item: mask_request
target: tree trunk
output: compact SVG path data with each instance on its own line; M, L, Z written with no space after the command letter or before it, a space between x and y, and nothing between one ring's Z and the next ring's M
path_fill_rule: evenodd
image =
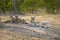
M3 14L5 14L5 10L3 8L2 10Z
M3 7L2 10L3 14L5 14L5 9Z
M58 8L56 11L57 15L58 14L60 13L59 11L60 11Z
M53 14L55 14L55 9L52 9L51 12Z

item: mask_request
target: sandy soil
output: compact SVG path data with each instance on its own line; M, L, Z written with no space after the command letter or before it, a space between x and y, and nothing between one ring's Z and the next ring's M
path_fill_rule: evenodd
M5 30L0 30L0 40L47 40L47 38L41 38L33 37L25 35L21 35L20 33L17 33Z
M9 31L5 29L1 30L0 28L0 40L51 40L47 37L40 38L38 37L34 37L26 35L22 35L21 33L12 31ZM41 15L39 16L33 15L37 18L35 20L39 22L45 21L49 21L53 23L54 25L55 23L56 28L50 28L50 30L52 30L56 32L60 33L57 27L58 25L60 28L60 17L59 19L60 15ZM31 18L31 16L20 16L18 17L24 19L28 22L29 22ZM10 20L10 17L8 16L0 16L0 17L2 20L1 21L3 22L7 20ZM22 33L23 31L26 32L22 29L16 28L19 30L17 31L23 30ZM13 29L15 30L16 29L12 28ZM56 27L56 25L57 25L57 26ZM11 29L11 28L10 27L10 29ZM29 27L29 29L30 29L30 28ZM55 34L55 36L56 36L56 35Z

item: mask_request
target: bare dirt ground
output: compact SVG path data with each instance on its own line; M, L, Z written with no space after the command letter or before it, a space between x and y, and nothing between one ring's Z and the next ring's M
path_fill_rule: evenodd
M12 32L7 30L0 30L0 40L47 40L47 38L43 38L33 37L26 35L22 35L19 33Z
M24 34L25 30L23 30L23 28L18 28L16 29L16 27L15 28L13 27L13 28L8 28L8 29L15 29L11 31L9 30L4 29L2 30L0 29L0 34L1 36L0 36L0 40L55 40L55 39L52 39L48 37L50 36L50 32L49 32L49 35L47 35L46 34L44 35L45 37L41 37L41 38L40 37L37 37L36 36L34 37L34 36L29 36L25 34L25 35L22 35L22 33L19 33L19 31L21 32L22 30L23 34ZM36 18L35 21L37 21L37 22L42 22L42 21L49 21L56 25L55 26L48 29L50 30L56 34L59 34L54 36L55 37L55 36L59 36L60 37L59 35L60 35L60 18L59 17L60 17L60 15L58 15L56 14L56 15L40 15L40 16L34 15ZM31 16L29 15L29 16L19 16L19 18L25 19L28 22L30 21L30 18L32 15ZM2 23L3 21L10 20L10 17L9 16L0 16L0 18L2 18ZM14 30L16 31L17 30L18 32L14 32ZM33 32L36 35L35 33L37 33L35 31ZM40 33L37 34L37 35L40 35ZM29 33L28 34L32 32L29 31ZM58 38L57 40L59 40ZM36 29L36 28L33 28ZM29 28L30 29L30 28ZM32 29L32 28L31 29ZM27 31L27 30L26 30ZM36 30L37 31L37 30ZM40 31L39 31L40 32ZM45 31L44 31L45 32ZM46 32L47 33L47 32ZM46 35L46 36L45 35Z

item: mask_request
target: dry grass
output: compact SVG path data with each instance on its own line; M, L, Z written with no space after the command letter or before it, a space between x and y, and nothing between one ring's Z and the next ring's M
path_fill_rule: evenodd
M42 15L38 14L40 15L37 14L33 15L35 14L27 16L21 16L20 14L19 18L26 19L24 20L29 21L31 17L31 16L35 16L37 18L34 20L42 22L43 21L51 21L57 24L60 24L60 14L53 14L55 15L49 14L43 14L45 15L41 14ZM0 16L0 19L1 17L3 21L10 19L10 17L8 16Z
M31 37L26 35L22 35L19 33L17 33L5 30L0 30L0 40L48 40L48 38L43 38ZM38 21L42 22L43 21L48 21L46 20L50 21L55 24L54 26L56 27L51 27L50 30L60 35L60 14L50 15L52 14L48 15L50 14L45 15L47 14L43 15L39 15L41 16L34 15L36 18L35 20ZM32 15L30 16L20 16L20 18L23 18L27 21L29 21L31 16L32 16ZM10 19L9 16L0 16L0 19L1 17L3 21L4 19L4 21Z

